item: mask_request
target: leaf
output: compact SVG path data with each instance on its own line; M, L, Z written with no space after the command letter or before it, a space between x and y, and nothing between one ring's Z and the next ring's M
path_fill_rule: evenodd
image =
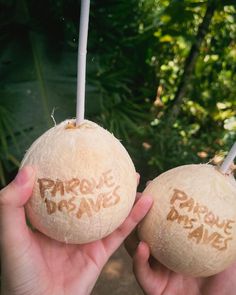
M56 44L51 44L45 35L31 30L31 28L19 24L8 40L2 45L0 59L1 70L0 77L0 98L2 114L6 109L11 115L2 115L0 122L0 137L2 156L1 155L2 167L2 171L12 169L20 162L26 150L33 141L45 131L54 125L51 116L51 112L55 107L55 118L57 123L68 118L75 117L76 101L77 50L72 49L68 47L61 47ZM92 113L97 112L94 108L94 98L97 91L97 86L87 85L87 94L86 113L88 116ZM4 179L1 175L2 183L3 184Z
M172 36L168 35L166 35L162 36L160 39L159 38L160 42L165 42L170 43L174 41L174 38Z
M5 174L2 163L0 160L0 184L3 186L7 185L6 184L6 179Z

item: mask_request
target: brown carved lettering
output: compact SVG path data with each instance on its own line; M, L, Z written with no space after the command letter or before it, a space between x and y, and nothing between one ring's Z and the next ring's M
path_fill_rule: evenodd
M221 250L221 244L223 243L224 239L224 238L221 234L217 233L215 233L215 237L211 245L215 248L219 250L220 248Z
M194 208L193 213L197 215L199 220L200 220L201 217L199 216L202 214L206 214L204 213L208 212L208 210L206 206L199 205L197 202Z
M92 182L86 179L82 179L81 183L80 184L80 190L82 194L93 194L94 184L93 186Z
M45 201L46 203L47 213L50 215L56 212L57 207L56 202L46 199Z
M116 186L114 190L113 191L113 195L115 198L114 199L113 206L117 204L120 200L121 197L120 196L117 191L119 191L117 190L121 187L120 186Z
M194 201L193 198L189 198L188 200L180 204L180 206L179 206L181 209L186 208L188 209L188 212L192 211L194 205Z
M72 195L78 195L78 193L76 189L79 185L80 184L80 180L76 178L75 178L71 179L72 180L66 182L65 187L66 192L68 193L72 193Z
M41 178L40 180L40 177L37 181L39 184L39 188L40 194L43 199L45 198L45 194L46 190L47 190L53 187L54 185L54 181L50 179L46 178Z
M62 181L57 179L55 184L54 185L54 186L51 192L51 194L54 198L56 195L58 191L62 197L64 194L64 186Z
M120 186L117 186L112 192L105 194L103 194L103 208L107 208L115 205L120 201L120 197L118 193L117 192Z
M222 219L218 216L208 209L208 207L198 203L191 197L190 197L184 192L178 189L174 189L173 194L170 200L170 204L171 206L166 218L172 222L176 222L181 225L185 229L190 231L188 234L188 238L198 244L210 245L212 247L220 251L226 250L228 248L228 244L232 239L232 228L235 221L230 219ZM210 229L215 227L220 231L213 231ZM225 234L229 236L226 238ZM186 214L181 214L183 212ZM195 218L190 218L193 216ZM197 225L197 223L202 222Z
M63 212L61 211L63 211L63 207L67 212L68 208L68 202L66 200L62 200L58 203L58 207L59 211Z
M112 175L110 175L112 171L113 170L109 170L103 173L104 181L104 182L107 187L111 187L115 185L115 183Z
M96 185L96 189L98 189L102 188L103 184L104 184L104 180L103 177L100 177L100 178L97 184ZM95 181L95 180L94 179L94 181Z
M203 231L204 227L202 223L200 226L195 229L191 232L189 233L188 238L191 239L196 239L196 243L198 244L201 240L203 235Z
M107 194L103 194L103 208L108 208L112 206L113 206L112 197L114 196Z
M204 230L203 238L203 242L204 244L208 244L216 238L218 234L217 232L212 232L214 233L209 234L207 229Z
M189 223L185 224L184 228L187 229L192 229L193 227L193 223L197 221L195 218L190 218L192 219L188 219L188 222Z
M174 221L174 220L178 219L178 217L179 215L177 210L172 206L170 211L167 216L167 220Z
M228 235L232 234L231 233L230 230L232 229L232 225L231 224L236 222L233 220L227 220L227 221L224 228L224 232Z
M180 224L184 224L184 225L188 224L189 218L187 215L179 215L178 219L177 220L178 223Z
M231 240L233 240L232 237L228 237L230 238L226 238L224 241L224 246L223 247L218 249L218 250L222 251L227 249L228 247L228 242Z
M104 208L107 208L116 205L120 200L120 196L118 191L120 187L119 185L115 186L115 180L112 174L112 170L109 170L101 174L97 182L97 180L93 178L89 179L85 178L81 180L77 178L72 179L67 181L63 181L59 179L53 180L46 178L38 179L40 195L45 201L47 212L48 214L52 214L56 212L56 211L70 214L69 213L75 210L76 217L80 219L83 215L90 217ZM81 197L81 195L88 195L92 195L87 198ZM108 191L102 191L108 188L116 186ZM78 206L76 201L77 197L80 202ZM53 201L48 199L50 198L54 198ZM58 199L63 196L65 197L62 199Z
M89 204L85 198L81 198L80 207L79 205L79 210L78 210L76 215L79 220L81 218L83 214L87 214L88 217L91 217L92 216L92 212Z
M76 209L76 205L73 203L75 199L75 197L73 197L69 199L68 202L69 206L68 213L75 210Z
M220 228L220 229L225 227L225 220L222 220L220 223L219 216L216 216L215 219L215 226L219 228Z
M209 225L212 226L214 225L215 221L215 216L211 211L207 213L204 218L204 222Z
M170 204L172 204L173 205L177 200L182 201L183 201L187 200L188 196L182 191L177 189L174 189L174 193L172 197L171 196Z
M101 208L102 201L102 197L100 194L96 200L95 202L93 199L88 199L88 203L89 202L91 207L95 212L99 212Z

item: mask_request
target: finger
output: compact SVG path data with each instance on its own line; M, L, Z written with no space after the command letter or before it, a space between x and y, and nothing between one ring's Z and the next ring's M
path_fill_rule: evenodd
M142 197L142 193L138 192L137 191L136 196L135 202L136 202Z
M150 252L148 245L145 242L141 241L138 246L133 258L133 270L137 280L142 288L144 289L146 293L149 293L153 288L152 284L150 283L154 282L154 277L153 272L149 264Z
M22 207L27 201L32 190L33 185L32 180L33 182L32 178L34 178L34 171L32 167L25 167L20 170L19 171L16 177L10 184L0 191L0 203L2 206L17 207Z
M31 195L34 182L34 176L35 174L33 168L29 167L23 167L19 172L14 180L10 184L0 191L0 220L1 238L2 242L6 243L11 245L12 243L17 244L23 242L28 232L28 229L26 225L24 209L24 205L27 201Z
M136 172L137 178L137 187L139 185L140 179L140 174Z
M152 180L148 180L146 183L146 188L152 181Z
M138 200L142 197L142 193L138 192L137 191L135 199L134 204L136 204Z
M121 244L124 240L144 217L150 209L153 202L152 198L149 196L142 196L136 203L131 211L131 212L122 225L117 229L110 235L107 237L103 239L103 244L106 250L108 255L111 255Z

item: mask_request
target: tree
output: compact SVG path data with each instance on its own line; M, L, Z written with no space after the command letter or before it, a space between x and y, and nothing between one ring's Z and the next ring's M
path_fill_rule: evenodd
M161 1L149 0L121 1L91 1L91 8L88 47L86 98L86 117L99 123L116 135L129 151L138 170L144 175L143 182L172 167L191 162L208 161L216 153L225 153L235 139L236 125L235 43L236 35L235 14L236 10L234 1L165 0ZM0 38L1 42L0 117L0 177L2 186L14 175L24 152L39 135L53 125L51 114L54 108L54 117L57 122L75 115L76 74L79 7L76 0L66 0L37 1L33 0L9 1L0 0Z

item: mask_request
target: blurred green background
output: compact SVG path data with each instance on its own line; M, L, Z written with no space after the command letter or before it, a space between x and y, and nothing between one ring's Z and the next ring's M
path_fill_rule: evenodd
M129 152L142 178L142 184L169 168L188 163L208 162L216 155L224 156L236 138L236 0L211 0L207 1L191 0L108 0L91 0L87 64L86 105L86 117L102 125L120 139ZM54 124L51 115L54 109L54 117L57 123L67 118L75 117L76 95L77 50L80 6L80 1L70 0L0 0L0 185L3 186L14 177L25 151L36 138Z

